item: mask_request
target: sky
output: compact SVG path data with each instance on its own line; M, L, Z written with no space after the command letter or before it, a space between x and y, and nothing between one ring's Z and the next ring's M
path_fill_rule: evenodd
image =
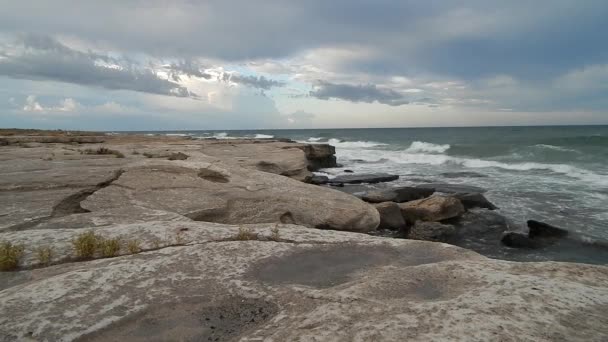
M0 0L0 127L107 130L163 130L471 126L524 125L608 124L608 2L604 0L512 0L508 1L406 0L227 0L211 1L108 0L100 1L60 0L46 1Z

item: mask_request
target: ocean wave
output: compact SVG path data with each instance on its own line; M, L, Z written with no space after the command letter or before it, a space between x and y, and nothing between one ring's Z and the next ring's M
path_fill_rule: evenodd
M442 144L444 145L430 143L419 141L414 141L405 151L409 153L444 153L450 148L450 144Z
M369 148L374 147L385 146L388 144L370 141L345 141L333 138L328 141L329 144L338 148L352 149L357 148Z
M165 136L177 136L182 137L191 136L192 134L176 133L166 133Z
M580 152L575 150L562 147L553 145L543 144L538 144L533 146L535 147L552 150L566 152L571 152L580 153Z
M214 133L214 135L213 136L217 138L226 138L228 135L229 134L225 132L221 132L219 133Z
M274 135L259 134L255 134L254 138L257 139L269 139L274 138Z
M311 142L316 142L321 140L324 138L316 137L311 137L306 141Z
M454 157L440 154L418 153L409 153L408 150L400 151L364 150L357 151L337 150L338 160L345 160L358 162L363 161L370 163L383 163L382 160L387 160L392 163L403 164L443 165L445 164L458 165L467 168L493 168L514 171L525 171L544 170L582 180L600 186L608 186L608 175L598 174L588 170L565 164L549 164L533 162L510 163L479 159Z

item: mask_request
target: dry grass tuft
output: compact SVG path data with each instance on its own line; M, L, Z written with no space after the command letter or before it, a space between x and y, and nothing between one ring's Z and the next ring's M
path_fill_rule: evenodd
M280 241L280 236L279 227L277 223L272 229L271 227L271 234L269 239L273 241Z
M23 245L14 245L10 242L2 242L0 245L0 271L9 271L17 269L21 258L23 255L24 248Z
M257 240L258 238L258 234L256 233L250 228L243 227L241 226L235 238L237 240L242 241L253 240Z
M41 246L36 249L36 257L38 264L43 265L48 265L51 263L53 256L53 252L52 248L48 246L44 247Z
M81 151L81 154L96 155L113 155L117 158L125 158L124 154L122 152L104 147L100 147L97 149L86 149Z
M117 256L119 254L121 247L120 242L120 238L113 238L111 239L99 239L98 242L98 246L100 250L102 256L106 258L113 257Z
M130 254L135 254L141 252L141 246L139 240L135 239L131 240L128 240L127 243L127 250L128 250Z
M75 254L78 259L89 259L94 257L99 243L101 238L96 235L93 231L89 231L84 233L79 234L72 242Z

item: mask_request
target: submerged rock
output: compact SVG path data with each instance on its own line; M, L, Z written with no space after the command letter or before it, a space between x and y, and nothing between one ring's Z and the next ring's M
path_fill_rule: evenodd
M405 230L406 224L404 219L401 213L400 207L396 203L392 202L385 202L381 203L374 204L380 215L380 224L377 229L400 230Z
M487 190L483 188L474 186L459 184L437 183L428 183L424 184L420 184L415 187L422 188L428 188L433 189L438 192L449 194L464 193L485 193Z
M403 216L408 223L413 223L419 220L426 221L440 221L455 218L461 216L465 211L465 209L461 202L456 198L452 197L435 195L428 198L407 202L399 204Z
M527 225L529 229L529 237L533 239L550 238L563 238L569 235L567 230L550 225L546 223L533 220L528 220Z
M390 174L382 173L378 173L374 174L357 174L341 175L329 180L329 184L356 184L367 183L371 184L376 183L393 181L399 179L399 176Z

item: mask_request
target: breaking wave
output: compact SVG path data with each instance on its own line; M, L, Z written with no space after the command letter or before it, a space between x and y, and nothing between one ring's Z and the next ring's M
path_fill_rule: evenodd
M338 148L352 149L357 148L369 148L374 147L385 146L388 144L370 141L345 141L333 138L328 141L329 144Z
M259 134L255 134L254 138L257 139L269 139L274 138L274 135Z
M405 151L409 153L443 153L447 151L451 145L447 144L442 145L424 142L418 141L414 141Z

